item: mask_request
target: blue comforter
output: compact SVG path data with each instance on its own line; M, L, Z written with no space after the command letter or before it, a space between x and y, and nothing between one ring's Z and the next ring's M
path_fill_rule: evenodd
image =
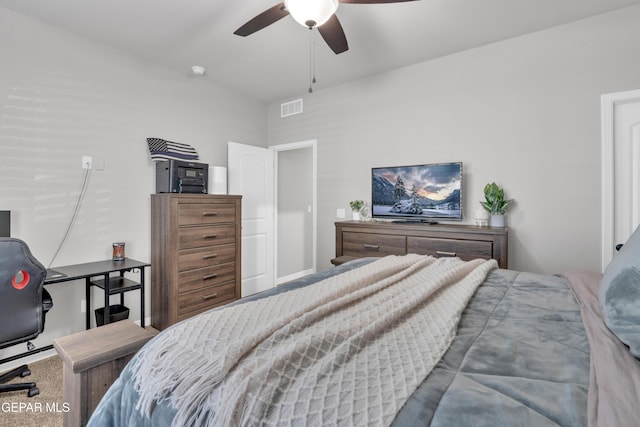
M393 426L418 426L422 425L445 426L587 426L587 400L589 377L589 344L584 330L579 307L571 291L562 278L507 270L494 270L476 292L462 316L454 342L441 360L408 400L393 422ZM135 409L138 395L131 380L130 364L105 395L89 422L89 426L170 426L175 412L167 401L158 402L150 416L145 416ZM290 283L236 302L240 304L310 284L352 268L356 268L371 260L361 259ZM189 369L177 365L175 369Z

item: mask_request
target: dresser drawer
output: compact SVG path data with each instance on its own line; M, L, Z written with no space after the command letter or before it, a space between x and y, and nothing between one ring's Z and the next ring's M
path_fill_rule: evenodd
M183 203L178 205L178 226L213 224L217 223L234 222L236 214L234 204L226 203L199 203L197 204Z
M463 260L470 260L478 258L489 259L493 258L493 243L488 241L447 239L439 238L417 237L408 236L407 239L407 252L412 253L442 257L448 256L453 257L458 257Z
M180 294L221 283L235 279L235 263L228 263L215 266L184 272L178 274L179 285L178 292Z
M406 237L402 236L366 233L343 232L343 255L359 257L375 256L379 257L389 255L404 255L406 252Z
M197 291L180 294L178 306L178 315L182 315L196 311L200 311L230 302L236 298L235 290L236 288L234 281L217 285L197 290Z
M178 271L180 272L202 268L210 266L233 262L235 259L236 251L236 247L235 243L221 245L209 246L201 248L183 250L179 252L178 263Z
M235 243L236 233L236 226L232 224L230 225L206 226L179 228L179 250L231 243Z

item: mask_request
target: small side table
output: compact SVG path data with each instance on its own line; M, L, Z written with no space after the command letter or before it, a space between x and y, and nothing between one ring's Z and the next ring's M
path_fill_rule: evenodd
M145 329L138 326L130 320L123 320L96 328L55 339L53 345L63 361L63 383L64 401L70 403L70 410L63 415L64 426L85 426L88 420L107 390L117 378L124 367L138 350L159 331L152 328Z

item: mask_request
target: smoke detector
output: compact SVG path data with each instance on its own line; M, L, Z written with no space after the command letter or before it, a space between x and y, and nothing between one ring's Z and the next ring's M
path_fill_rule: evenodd
M204 67L197 65L193 65L191 68L191 74L194 76L202 76L206 74L206 70Z

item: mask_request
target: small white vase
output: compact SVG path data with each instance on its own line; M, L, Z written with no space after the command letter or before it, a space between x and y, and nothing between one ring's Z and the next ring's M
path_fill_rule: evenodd
M492 214L491 217L491 222L490 222L492 227L504 227L505 225L505 220L504 215L496 214Z
M361 216L359 211L353 211L352 214L352 219L355 221L359 221L361 220Z

